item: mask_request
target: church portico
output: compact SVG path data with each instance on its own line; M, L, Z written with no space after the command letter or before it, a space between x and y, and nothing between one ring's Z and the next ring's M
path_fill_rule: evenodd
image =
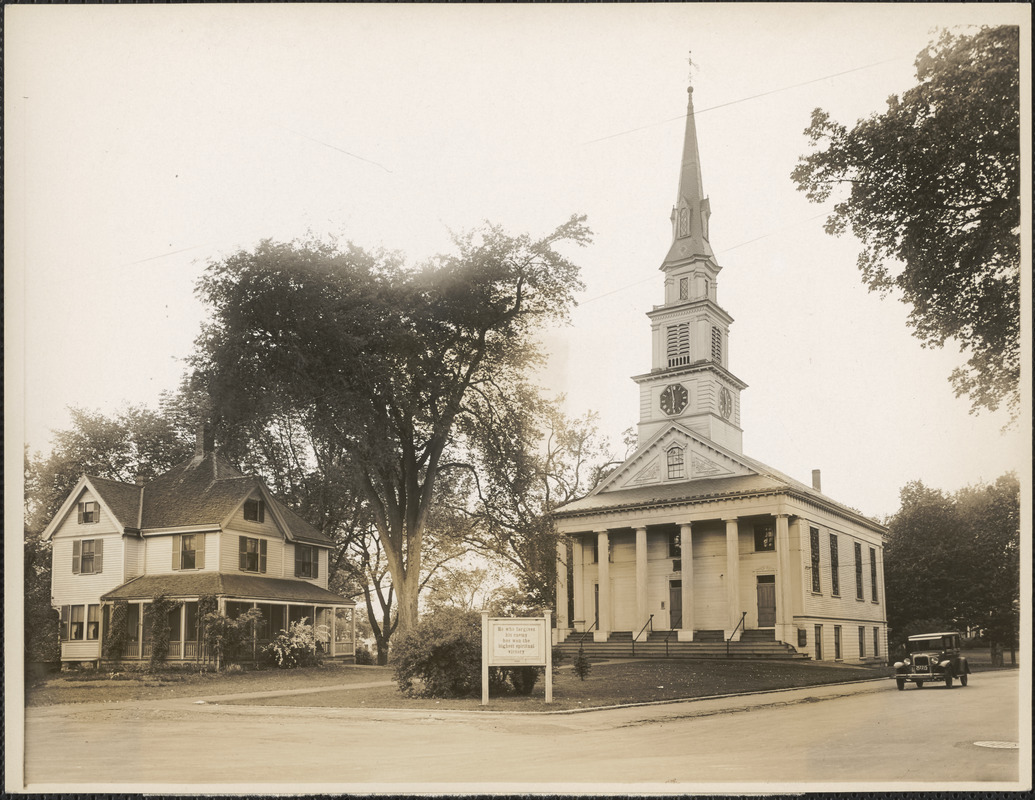
M729 348L732 316L718 305L720 266L709 242L710 203L703 192L692 92L689 88L679 186L672 214L672 241L661 265L664 302L648 310L652 357L649 371L634 377L640 394L637 449L587 496L556 509L558 641L576 631L580 645L590 635L599 645L627 642L634 653L668 653L671 645L697 657L754 656L866 660L887 655L883 589L883 526L820 493L817 474L811 487L743 454L741 394L748 386L731 371Z
M695 631L721 631L724 639L738 640L744 628L772 628L781 640L787 640L790 615L788 596L790 561L787 515L707 516L685 514L682 522L644 521L615 527L566 532L558 545L557 572L557 622L561 640L570 632L592 632L594 641L607 641L613 632L630 633L636 641L644 641L652 631L675 631L674 641L693 642ZM768 604L759 609L757 598L759 581L768 586L761 590L764 603L771 600L772 618L766 618ZM572 586L572 620L567 619L568 584Z

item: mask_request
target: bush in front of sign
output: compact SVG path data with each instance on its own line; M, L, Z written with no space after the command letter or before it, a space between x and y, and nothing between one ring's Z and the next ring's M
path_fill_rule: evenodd
M479 695L481 688L481 619L479 613L443 608L421 618L416 626L393 643L392 660L396 680L401 692L412 697L461 697Z

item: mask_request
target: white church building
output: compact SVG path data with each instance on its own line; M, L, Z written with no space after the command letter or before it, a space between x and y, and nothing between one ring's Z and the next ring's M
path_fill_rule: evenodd
M718 303L718 277L721 270L709 242L709 202L703 191L692 91L690 87L677 202L672 214L672 242L662 264L664 302L647 312L653 352L650 370L634 377L641 397L636 451L588 496L558 508L557 635L560 642L574 635L599 642L645 638L661 630L672 642L773 640L815 660L858 662L887 659L887 638L883 572L883 526L821 493L818 470L808 486L743 454L740 395L747 385L732 373L727 351L732 318Z

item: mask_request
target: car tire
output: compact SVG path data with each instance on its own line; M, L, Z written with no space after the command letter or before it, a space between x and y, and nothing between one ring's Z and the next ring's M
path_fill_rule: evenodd
M960 680L961 686L966 687L968 684L968 674L964 674L960 676Z
M953 677L951 673L948 673L945 678L945 688L949 689L953 688Z
M898 691L903 691L905 688L906 680L901 678L896 679L896 683Z
M920 680L916 681L915 682L915 683L918 689L922 689L924 685L924 681Z

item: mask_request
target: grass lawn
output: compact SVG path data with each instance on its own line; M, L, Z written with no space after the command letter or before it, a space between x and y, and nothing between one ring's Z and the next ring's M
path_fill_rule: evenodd
M154 674L139 672L120 672L113 679L109 671L74 671L26 683L26 705L32 706L75 703L165 699L179 697L232 694L265 691L301 689L325 686L330 687L392 679L390 668L329 664L321 667L286 670L248 670L240 672L220 673L172 669Z
M545 705L545 687L541 678L530 697L492 697L488 706L482 707L479 698L449 699L413 699L404 697L395 686L324 692L315 694L221 701L234 704L346 708L385 708L536 711L574 709L709 696L772 689L787 688L880 678L891 674L886 668L849 667L799 662L764 661L712 661L645 660L636 662L596 663L585 681L581 681L569 670L561 670L554 678L554 703Z

